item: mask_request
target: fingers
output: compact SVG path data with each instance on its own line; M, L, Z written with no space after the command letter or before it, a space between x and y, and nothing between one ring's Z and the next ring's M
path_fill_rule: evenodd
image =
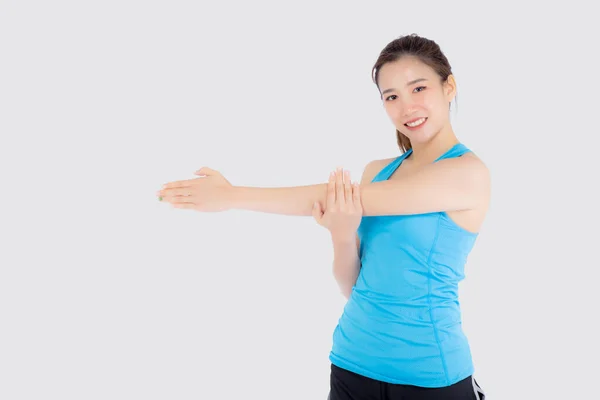
M340 207L353 202L353 186L351 181L350 172L339 167L332 171L329 177L327 196L327 208L329 209L335 206Z
M191 204L195 204L193 199L191 197L185 196L177 196L179 197L174 197L170 199L169 200L170 203L174 205L177 204L187 204L187 205Z
M191 203L176 203L172 205L175 208L182 209L195 210L196 207L195 204Z
M173 198L179 196L191 196L192 194L192 188L190 187L185 187L187 188L167 189L163 189L158 192L157 193L158 196L164 198Z
M360 187L359 183L354 183L353 186L352 190L353 196L353 202L355 207L360 210L362 209Z
M184 180L180 181L171 182L164 184L162 188L165 189L185 188L191 186L193 182L193 180Z
M336 202L341 205L345 204L345 194L343 178L343 171L340 167L336 171Z
M351 179L350 172L344 170L340 167L330 173L327 189L327 201L326 208L329 209L340 208L348 204L351 205L354 201L353 186Z
M203 167L194 173L197 175L201 175L208 176L216 174L216 171L208 167Z
M351 179L350 177L350 173L347 169L344 172L344 187L345 201L346 203L351 205L353 202L353 196L352 192L353 192Z
M336 199L335 192L335 183L336 175L334 170L330 174L328 183L327 198L327 202L326 207L329 208L333 207L335 204Z

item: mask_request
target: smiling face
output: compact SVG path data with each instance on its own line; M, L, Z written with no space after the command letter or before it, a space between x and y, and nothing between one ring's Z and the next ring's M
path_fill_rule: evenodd
M441 78L433 69L416 58L411 56L405 56L398 60L385 64L380 69L378 77L378 84L385 110L398 131L408 137L413 145L418 143L422 144L430 141L441 131L450 128L449 113L449 105L456 93L456 88L453 76L451 74L447 81L442 83Z

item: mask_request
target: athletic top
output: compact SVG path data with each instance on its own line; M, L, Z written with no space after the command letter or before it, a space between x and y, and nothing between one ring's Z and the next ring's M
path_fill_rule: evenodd
M451 385L473 374L474 370L469 343L462 329L461 313L458 297L458 284L464 277L464 265L478 235L459 227L444 211L424 214L393 216L364 216L358 229L360 241L359 255L361 262L359 276L333 333L333 343L329 359L336 366L379 381L425 387L442 387ZM373 178L372 182L387 180L413 150L409 149L387 165ZM459 142L434 161L460 156L471 150Z

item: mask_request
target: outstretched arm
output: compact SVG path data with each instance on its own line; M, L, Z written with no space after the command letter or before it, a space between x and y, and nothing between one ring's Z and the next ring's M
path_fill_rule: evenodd
M477 157L464 156L439 161L423 167L418 171L405 177L385 181L370 183L370 180L361 184L361 199L364 216L403 215L444 211L453 211L474 209L483 203L488 196L490 179L487 168ZM311 216L314 202L320 202L324 209L326 203L327 183L313 185L290 187L266 188L233 186L230 197L230 208L297 216ZM377 165L373 163L365 168L372 176Z
M312 210L314 202L318 202L324 207L327 189L327 183L322 184L290 187L279 187L273 188L251 187L234 186L232 190L229 203L231 209L238 209L286 215L295 216L312 216Z

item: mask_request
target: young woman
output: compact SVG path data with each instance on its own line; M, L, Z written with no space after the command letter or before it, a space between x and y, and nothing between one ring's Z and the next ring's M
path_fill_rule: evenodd
M456 94L456 83L448 60L434 41L415 35L406 35L393 40L382 51L373 68L373 77L387 114L396 128L397 141L402 153L397 157L372 161L364 169L360 184L352 184L349 174L342 170L332 172L327 183L299 187L265 188L233 186L217 171L205 167L195 173L203 177L166 184L159 194L176 207L207 212L240 209L287 215L311 216L330 231L334 249L333 274L342 292L348 299L333 335L333 346L331 350L330 400L355 399L471 399L480 400L486 398L474 378L474 370L469 343L462 329L457 285L464 277L464 266L486 215L490 196L490 174L484 163L457 139L450 122L449 107Z

